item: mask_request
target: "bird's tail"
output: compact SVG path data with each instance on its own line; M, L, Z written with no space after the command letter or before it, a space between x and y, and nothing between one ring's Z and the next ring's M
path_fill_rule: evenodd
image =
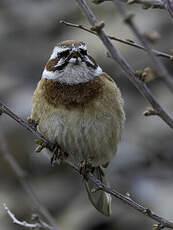
M104 215L106 216L110 216L111 214L111 195L105 192L100 190L95 192L93 192L93 191L95 187L93 183L89 181L87 181L86 180L85 185L88 195L89 199L95 208ZM101 167L96 167L94 170L93 174L102 182L106 185L108 185L108 181L105 174L104 173Z

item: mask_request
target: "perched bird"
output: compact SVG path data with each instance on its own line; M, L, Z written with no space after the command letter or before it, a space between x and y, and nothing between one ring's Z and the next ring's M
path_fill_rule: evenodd
M76 163L79 164L86 162L92 166L94 175L104 183L108 184L103 168L107 167L110 161L115 154L117 150L118 143L120 142L125 116L123 109L123 100L119 89L111 77L104 73L92 57L88 54L86 46L84 42L68 40L59 43L55 46L43 72L42 77L38 84L33 96L32 109L30 121L36 124L39 132L50 141L59 145L64 152L68 153L69 157ZM103 191L92 192L94 185L90 182L86 180L85 185L90 200L95 207L103 214L107 216L111 215L111 196Z

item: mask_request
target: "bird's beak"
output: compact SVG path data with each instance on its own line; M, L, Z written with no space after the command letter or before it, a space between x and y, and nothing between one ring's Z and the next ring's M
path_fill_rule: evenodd
M77 51L73 51L66 59L65 61L70 62L68 63L72 63L76 65L79 65L81 61L82 63L83 59L83 58L81 54Z

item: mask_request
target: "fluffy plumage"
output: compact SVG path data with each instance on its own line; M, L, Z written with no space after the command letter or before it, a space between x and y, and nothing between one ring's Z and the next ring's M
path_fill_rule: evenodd
M96 167L95 175L107 184L106 178L100 172L100 167L108 164L117 151L117 147L121 137L125 117L123 109L123 100L119 90L114 81L105 73L101 73L90 80L73 84L63 83L56 79L51 80L44 77L40 81L34 93L33 100L31 119L35 120L38 124L38 131L52 142L56 142L76 163L81 163L82 161L86 161L92 164L92 166ZM93 185L88 183L86 186L90 199L94 206L105 215L110 215L110 210L111 196L103 192L92 194L90 190ZM62 45L63 49L71 47L76 47L76 49L81 46L85 47L84 43L75 43L72 41L68 41L65 43L59 43L58 48ZM94 67L88 67L87 64L85 68L91 68L96 69L99 67L93 62ZM76 72L76 75L71 74L70 78L75 78L78 72ZM86 63L79 63L74 64L79 66ZM55 65L60 61L58 60L52 65ZM62 68L68 68L69 62L66 66ZM55 55L53 55L53 59L55 59Z

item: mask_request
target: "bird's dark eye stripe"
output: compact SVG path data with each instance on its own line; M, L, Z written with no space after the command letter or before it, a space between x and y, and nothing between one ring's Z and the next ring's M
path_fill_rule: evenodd
M69 55L70 51L68 50L66 50L61 52L57 55L60 57L65 57Z
M81 49L80 48L80 53L83 55L87 55L87 50Z

